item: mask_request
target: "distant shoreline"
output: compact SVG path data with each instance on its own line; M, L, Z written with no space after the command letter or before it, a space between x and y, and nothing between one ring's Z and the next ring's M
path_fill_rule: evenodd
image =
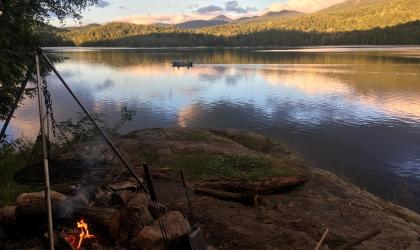
M235 46L230 47L228 46L207 46L177 47L170 47L166 46L158 47L137 47L101 46L46 46L41 48L48 51L50 50L65 49L79 49L102 50L134 50L138 49L153 50L176 49L221 49L219 50L228 49L285 49L292 49L325 48L349 48L353 49L362 48L405 48L416 48L420 49L420 45L325 45L303 46L239 46L241 47Z

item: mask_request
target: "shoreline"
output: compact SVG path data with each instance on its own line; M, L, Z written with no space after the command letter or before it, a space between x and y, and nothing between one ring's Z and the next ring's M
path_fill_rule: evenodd
M185 47L179 46L169 47L165 46L159 47L138 47L104 46L46 46L41 48L53 52L58 50L69 49L81 50L85 49L92 50L137 50L135 49L144 50L164 50L166 49L173 50L177 49L182 50L204 50L206 49L221 50L262 49L267 49L271 50L282 49L286 50L291 49L291 50L296 49L326 48L351 49L385 49L389 50L394 48L397 52L399 48L405 49L410 48L419 48L420 50L420 45L386 45L388 44L380 45L363 45L365 44L355 45L350 44L348 45L342 45L339 44L335 45L330 45L296 46L219 46L199 46Z
M208 179L241 179L249 181L267 180L277 176L294 176L305 174L310 180L304 185L279 194L260 195L257 205L247 205L234 201L227 201L196 193L191 193L194 221L199 222L203 229L208 243L218 249L312 249L321 237L326 228L330 229L322 249L334 249L379 227L380 233L376 236L363 242L353 249L420 249L420 215L410 210L383 200L343 180L331 172L308 166L284 145L252 132L234 129L209 129L173 128L171 129L145 129L132 132L115 138L115 142L133 165L136 172L141 173L141 164L145 162L151 166L155 175L154 180L159 200L171 211L181 211L185 216L189 214L184 191L178 175L178 170L184 169L190 184L195 186ZM106 172L100 182L113 180L116 175L126 178L130 176L118 161L114 161L111 151L94 140L74 145L87 158L100 157L102 161L111 163L111 170ZM82 182L94 188L98 185L88 175ZM63 159L70 158L69 154L62 153Z

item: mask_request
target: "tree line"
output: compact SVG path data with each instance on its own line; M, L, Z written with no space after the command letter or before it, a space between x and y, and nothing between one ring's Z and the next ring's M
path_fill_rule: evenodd
M267 46L295 46L318 45L411 45L420 44L420 20L385 28L375 28L368 30L360 30L344 32L307 32L294 30L280 29L269 29L256 32L244 33L230 36L218 35L177 29L172 27L166 28L151 26L140 26L132 24L113 23L86 31L79 33L75 31L55 33L49 33L42 40L44 46L117 46L140 47L157 47L204 46L225 47L246 46L250 47Z
M65 45L82 46L131 46L135 47L218 46L291 46L315 45L354 44L419 44L420 0L394 0L353 8L335 9L331 11L322 11L318 13L294 17L280 18L273 21L254 23L237 23L213 26L195 30L181 29L174 26L148 25L140 25L125 23L109 23L105 25L92 25L75 29L67 30L52 28L48 31L44 30L41 37L44 45L49 46Z

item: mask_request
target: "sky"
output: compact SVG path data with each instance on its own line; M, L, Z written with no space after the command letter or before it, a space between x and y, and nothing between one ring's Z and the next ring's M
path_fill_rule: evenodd
M165 23L172 24L199 19L206 20L221 14L228 16L235 19L245 16L251 16L260 15L270 11L295 10L310 13L340 2L345 0L243 0L185 0L181 1L165 0L98 0L98 4L89 8L82 13L83 17L82 21L66 20L61 24L58 20L52 19L50 23L57 26L70 26L85 25L91 23L105 23L115 21L129 22L139 24Z

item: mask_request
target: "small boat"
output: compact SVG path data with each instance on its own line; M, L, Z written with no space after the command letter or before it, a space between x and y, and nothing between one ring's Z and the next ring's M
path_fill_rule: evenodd
M185 67L189 67L187 68L193 67L193 62L191 61L173 61L172 63L172 67L178 67L176 68Z

